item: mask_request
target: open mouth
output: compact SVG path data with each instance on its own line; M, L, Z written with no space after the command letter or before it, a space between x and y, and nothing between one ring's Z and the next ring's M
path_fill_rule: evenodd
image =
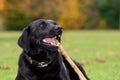
M57 36L51 38L47 37L49 38L44 38L43 41L46 45L53 46L58 46L57 41L57 39L58 41ZM58 35L59 37L61 36L59 35Z

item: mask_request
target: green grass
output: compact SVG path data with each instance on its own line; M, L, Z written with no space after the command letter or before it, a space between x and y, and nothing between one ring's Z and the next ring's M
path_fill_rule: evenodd
M90 63L84 66L83 66L88 75L91 79L92 80L119 80L120 78L120 32L118 31L64 31L62 38L62 44L65 49L69 54L71 57L80 62L84 60L89 62ZM20 37L21 32L0 32L0 66L10 67L8 68L10 69L1 69L0 67L0 80L14 80L15 77L17 72L17 64L19 56L21 52L21 48L18 47L17 42L19 35ZM95 60L97 59L102 59L102 58L106 61L104 62L99 62Z

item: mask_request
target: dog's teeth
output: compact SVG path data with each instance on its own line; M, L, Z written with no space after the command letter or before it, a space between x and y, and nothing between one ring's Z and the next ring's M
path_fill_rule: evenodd
M58 35L58 37L61 37L61 35Z
M52 42L50 44L54 46L58 45Z
M45 40L43 40L43 42L48 42Z
M53 41L52 43L51 41L51 45L54 45Z

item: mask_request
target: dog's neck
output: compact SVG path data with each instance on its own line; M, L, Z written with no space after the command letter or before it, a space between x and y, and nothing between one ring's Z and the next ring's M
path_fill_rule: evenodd
M33 59L29 56L26 54L25 56L27 60L31 65L42 68L45 67L46 67L51 63L49 62L39 62Z
M53 63L49 60L50 59L46 57L48 53L57 53L55 52L51 52L46 50L40 49L33 49L35 50L30 49L32 50L25 54L25 56L26 60L32 65L36 66L37 67L42 67L40 68L45 67L46 67L50 64ZM41 60L44 58L46 58L46 60L44 61Z

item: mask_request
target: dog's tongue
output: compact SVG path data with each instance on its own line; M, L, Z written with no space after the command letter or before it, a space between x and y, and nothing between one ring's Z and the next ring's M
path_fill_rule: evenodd
M43 42L48 43L52 45L56 45L56 41L55 38L47 38L43 39Z
M44 42L50 43L54 43L55 42L54 38L46 38L45 37Z

